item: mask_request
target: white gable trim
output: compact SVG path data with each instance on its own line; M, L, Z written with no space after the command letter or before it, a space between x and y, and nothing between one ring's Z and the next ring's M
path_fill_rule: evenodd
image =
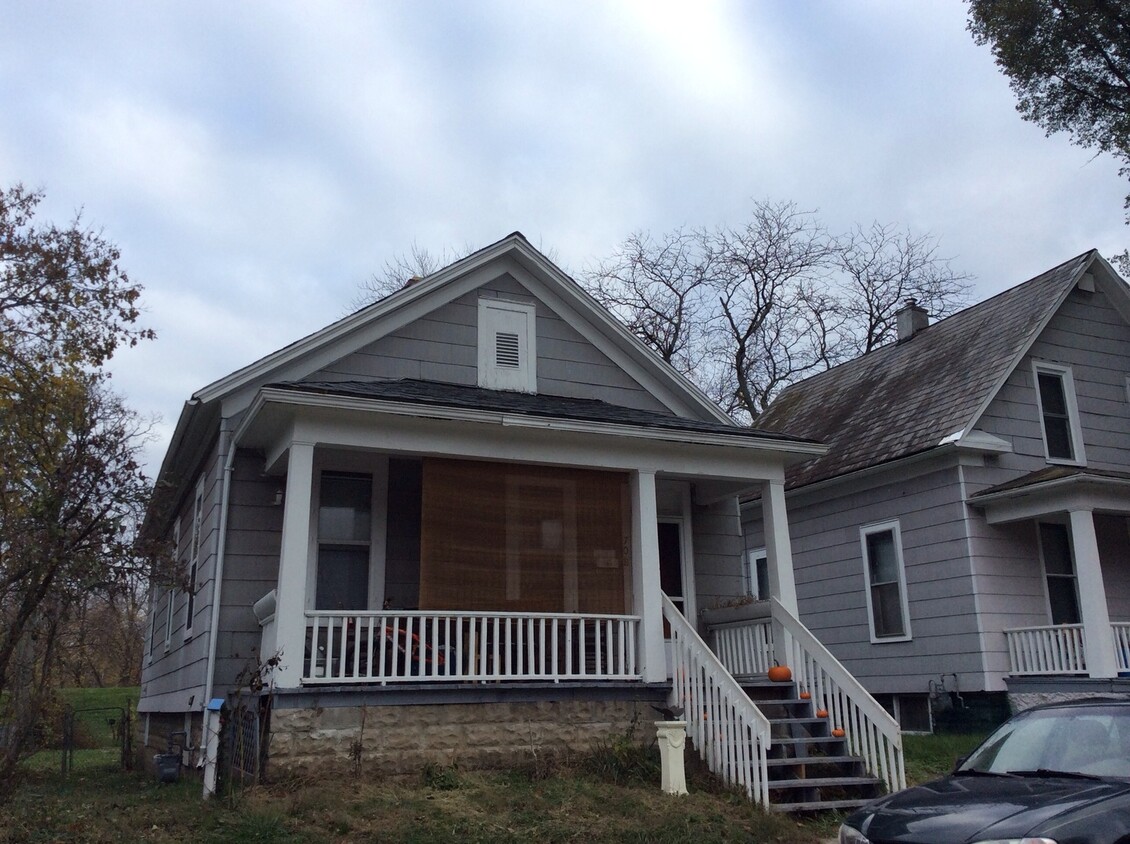
M300 379L373 342L508 271L562 316L572 315L577 330L673 412L732 424L732 420L690 381L660 359L562 271L529 244L522 235L515 233L397 292L202 388L193 397L205 403L225 399L225 416L247 407L259 386L270 381Z

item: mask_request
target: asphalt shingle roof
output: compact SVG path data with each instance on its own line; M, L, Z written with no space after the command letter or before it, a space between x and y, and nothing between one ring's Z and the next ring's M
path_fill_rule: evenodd
M790 387L756 420L759 428L822 441L830 447L826 455L790 468L787 475L788 487L802 486L914 454L939 445L943 439L969 426L978 410L1007 375L1014 362L1094 254L1089 251L1011 289L923 329L907 341L890 344Z
M279 382L268 386L289 390L463 409L516 414L538 417L617 424L650 429L661 429L689 433L713 433L737 437L796 442L808 442L804 438L742 426L688 419L672 415L615 405L600 400L493 390L463 385L412 379L390 380L324 382L310 381Z

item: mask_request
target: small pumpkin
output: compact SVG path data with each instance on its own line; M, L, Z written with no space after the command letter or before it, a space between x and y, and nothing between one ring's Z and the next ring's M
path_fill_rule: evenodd
M803 700L807 700L811 699L811 693L806 690L800 692L799 697Z
M843 728L837 727L831 731L833 737L838 738L843 738L845 735L845 731Z
M825 709L818 709L816 712L816 716L819 718L828 718L828 711Z
M789 682L792 678L792 670L786 665L781 665L775 661L773 666L769 668L767 673L770 681L777 682Z

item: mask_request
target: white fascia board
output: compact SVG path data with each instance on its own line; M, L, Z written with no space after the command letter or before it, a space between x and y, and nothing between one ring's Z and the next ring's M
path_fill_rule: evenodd
M388 415L495 424L505 427L546 430L667 442L689 445L704 445L746 449L809 458L825 454L829 448L825 445L729 434L643 427L614 423L532 416L522 414L446 407L440 405L416 404L358 397L321 394L267 388L260 391L260 396L241 429L245 430L260 408L268 403L379 413Z
M1077 475L967 499L966 504L984 510L987 523L994 524L1029 519L1053 513L1074 510L1108 511L1130 513L1130 480L1098 476Z
M1014 449L1009 441L983 431L974 429L967 433L963 430L955 432L939 441L939 446L954 445L962 450L980 453L991 453L998 454L1011 453Z

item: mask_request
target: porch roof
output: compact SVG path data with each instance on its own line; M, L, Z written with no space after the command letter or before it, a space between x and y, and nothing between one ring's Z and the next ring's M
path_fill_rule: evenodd
M370 399L407 404L513 414L535 417L620 425L644 429L731 436L737 438L812 445L817 445L815 440L742 426L689 419L672 415L612 404L600 400L493 390L463 385L412 379L374 381L308 382L281 382L267 386L278 389L326 395Z
M1026 474L1007 482L993 486L972 495L968 500L969 505L983 508L990 523L1013 521L1077 509L1130 513L1130 472L1081 467L1053 466Z

